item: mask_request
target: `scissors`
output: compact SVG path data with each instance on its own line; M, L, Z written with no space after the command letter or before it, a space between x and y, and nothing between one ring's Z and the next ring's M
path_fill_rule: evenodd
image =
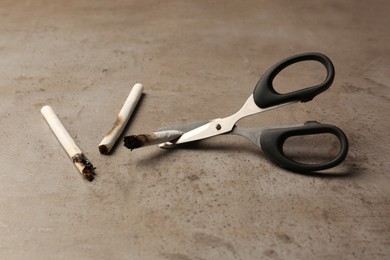
M215 119L206 122L176 126L160 129L159 131L173 130L182 131L182 135L174 140L160 144L160 148L172 148L180 144L191 142L224 134L233 134L242 136L261 148L266 155L274 162L281 167L294 172L316 172L334 167L341 163L346 157L348 152L348 141L346 136L342 130L335 126L328 124L324 124L314 121L309 121L303 124L297 125L273 127L269 128L243 128L235 125L241 119L255 114L264 112L284 106L299 102L307 102L312 100L316 96L328 89L333 82L335 74L334 67L330 59L325 55L318 53L305 53L292 56L277 63L268 70L259 80L253 92L239 111L228 117ZM319 134L330 134L336 136L340 144L340 149L336 157L326 162L307 164L295 161L287 157L283 150L286 139L295 136L316 135ZM273 86L273 81L278 74L284 69L291 65L303 61L313 61L321 63L325 68L327 74L325 80L320 84L283 94L278 93Z

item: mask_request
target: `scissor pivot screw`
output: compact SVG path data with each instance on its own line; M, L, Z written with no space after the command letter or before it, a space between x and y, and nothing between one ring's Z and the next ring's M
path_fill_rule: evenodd
M217 130L220 130L221 129L221 125L219 124L217 124L216 127Z

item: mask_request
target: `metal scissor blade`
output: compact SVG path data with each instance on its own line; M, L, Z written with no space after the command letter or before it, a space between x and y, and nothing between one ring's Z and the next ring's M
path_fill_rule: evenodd
M210 122L211 121L201 121L203 122L190 123L179 125L172 126L166 127L161 128L156 131L162 131L175 130L185 132L183 133L188 132L194 129L206 124Z
M226 133L231 131L237 121L247 116L258 113L262 112L269 109L276 108L274 107L263 109L259 108L255 103L252 94L238 112L232 115L224 118L215 119L199 127L187 132L180 137L175 143L176 144L184 143L199 140L218 135Z
M176 144L190 142L207 138L218 135L223 134L232 130L234 124L231 124L227 123L225 119L215 119L203 125L183 134L175 143Z

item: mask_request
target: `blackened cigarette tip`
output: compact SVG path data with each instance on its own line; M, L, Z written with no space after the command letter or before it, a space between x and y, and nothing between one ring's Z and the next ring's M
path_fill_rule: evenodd
M72 157L73 162L82 166L82 173L85 178L89 181L92 182L96 174L95 171L96 167L93 166L91 162L87 159L83 153L78 153Z
M95 167L89 168L91 167L85 167L83 170L83 174L86 179L91 182L94 180L95 176L96 175L94 169L95 171Z
M99 147L99 152L104 155L106 155L110 152L109 151L106 145L99 145L98 149Z
M124 146L127 148L131 150L142 147L144 143L144 139L145 139L144 135L140 135L136 136L137 135L133 135L129 136L126 136L124 139Z

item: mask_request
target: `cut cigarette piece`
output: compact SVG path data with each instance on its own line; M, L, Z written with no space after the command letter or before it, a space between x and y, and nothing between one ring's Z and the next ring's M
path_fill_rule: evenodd
M111 150L114 145L121 134L128 121L132 114L141 96L143 91L143 87L141 83L136 83L133 87L122 108L119 113L115 122L112 128L102 140L99 145L99 150L101 154L108 154Z
M142 147L157 144L163 143L175 140L176 139L183 135L183 132L175 130L168 130L170 131L166 131L154 132L150 134L146 134L136 135L126 136L124 139L124 146L131 150Z
M41 112L57 138L69 156L72 160L76 167L83 176L90 181L94 180L95 172L95 168L85 156L69 134L51 107L47 105L47 106L42 107Z

